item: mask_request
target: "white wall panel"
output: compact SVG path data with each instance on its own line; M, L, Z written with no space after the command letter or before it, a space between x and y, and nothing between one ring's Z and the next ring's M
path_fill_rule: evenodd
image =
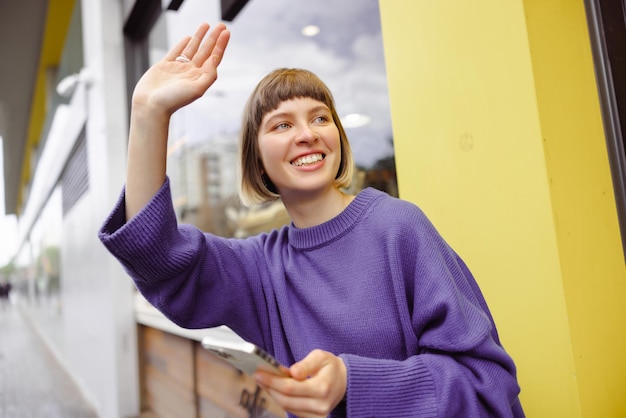
M133 289L132 284L116 261L108 253L97 238L97 232L112 207L123 184L126 159L127 123L122 1L82 0L83 40L85 66L93 79L87 90L85 106L87 115L86 128L87 155L90 188L64 218L62 251L64 322L66 341L67 363L102 418L139 416L139 391L135 320L133 308Z

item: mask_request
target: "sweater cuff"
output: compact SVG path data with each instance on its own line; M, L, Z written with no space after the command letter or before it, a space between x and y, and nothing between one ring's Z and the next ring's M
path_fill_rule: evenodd
M340 355L346 366L348 373L347 381L346 404L347 416L354 416L399 417L404 416L437 417L437 409L435 384L430 372L419 356L413 356L404 361L367 358L348 354Z
M141 269L143 260L147 254L149 256L160 247L154 243L159 243L163 236L171 236L176 229L176 217L171 202L171 194L169 186L169 178L166 178L162 186L147 204L130 220L126 220L125 209L125 188L123 188L113 210L102 226L98 233L98 237L108 250L123 263L129 259L133 259L136 268ZM168 223L163 220L174 220ZM163 230L169 228L174 230Z

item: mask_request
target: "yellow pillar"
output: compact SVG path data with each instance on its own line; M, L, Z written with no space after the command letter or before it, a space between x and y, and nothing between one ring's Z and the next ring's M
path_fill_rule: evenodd
M494 314L504 344L517 363L524 407L529 417L626 417L626 391L621 381L626 377L626 276L594 76L583 3L579 1L524 0L473 2L462 1L380 0L380 7L391 104L400 196L421 206L443 235L471 267Z

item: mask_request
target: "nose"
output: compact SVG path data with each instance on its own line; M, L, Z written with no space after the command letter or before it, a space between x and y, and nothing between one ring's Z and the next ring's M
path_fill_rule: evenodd
M319 139L319 135L313 127L308 124L304 124L298 132L296 138L296 143L310 143L314 142Z

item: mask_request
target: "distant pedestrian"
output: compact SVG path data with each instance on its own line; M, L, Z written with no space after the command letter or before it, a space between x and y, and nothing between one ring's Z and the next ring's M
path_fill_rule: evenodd
M0 305L4 309L10 305L10 298L9 300L11 289L11 283L7 281L2 281L4 282L0 282Z

